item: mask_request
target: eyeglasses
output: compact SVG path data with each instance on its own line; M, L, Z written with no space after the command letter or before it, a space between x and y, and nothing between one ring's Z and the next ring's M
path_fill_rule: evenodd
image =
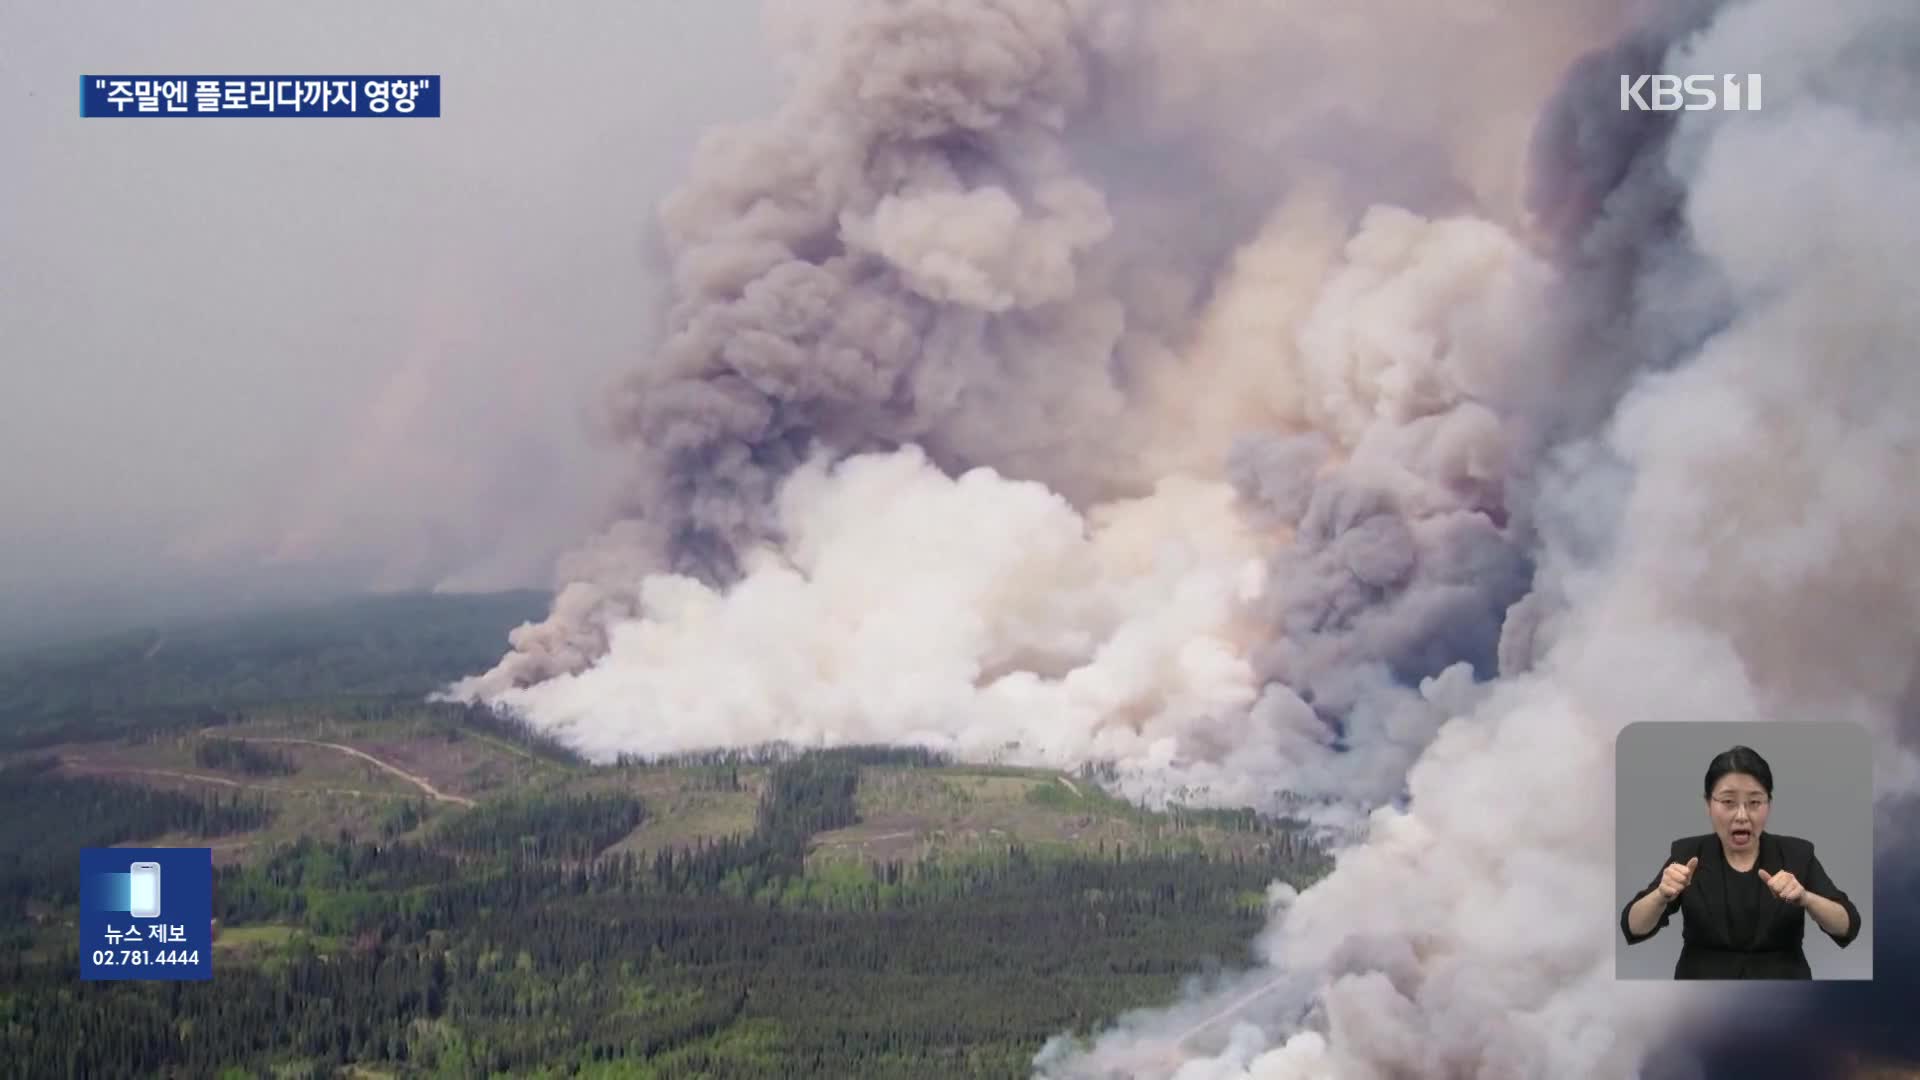
M1742 804L1738 800L1724 799L1714 799L1713 801L1721 811L1731 814L1739 809ZM1768 808L1769 800L1748 800L1744 805L1750 814L1756 815Z

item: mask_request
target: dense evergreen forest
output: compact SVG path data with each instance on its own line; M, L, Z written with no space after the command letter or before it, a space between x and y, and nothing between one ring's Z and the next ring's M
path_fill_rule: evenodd
M248 741L237 695L181 693L179 708L209 710L236 724L192 737L193 765L246 779L242 787L159 790L119 778L67 774L47 751L17 748L0 778L0 1074L39 1077L163 1076L1020 1077L1048 1037L1095 1028L1126 1010L1171 1000L1185 979L1243 965L1265 918L1265 888L1276 878L1302 884L1325 870L1325 858L1286 823L1249 812L1183 812L1154 819L1247 838L1234 849L995 843L966 853L817 861L821 835L859 825L865 779L954 767L928 751L860 747L802 753L787 747L588 766L551 739L493 711L384 697L348 680L327 710L328 722L368 728L424 718L448 740L482 741L538 763L541 778L456 807L402 794L382 796L376 828L310 830L215 870L216 974L210 983L80 983L74 958L77 849L170 836L268 835L295 803L270 797L298 765L280 744ZM647 848L622 843L701 799L739 802L739 830ZM1012 804L1036 815L1070 814L1071 823L1140 810L1048 779ZM979 769L980 783L1031 784L1018 770Z
M29 900L57 906L78 903L78 849L180 831L215 837L262 826L272 813L263 799L243 793L212 793L200 797L54 773L52 759L30 758L0 768L0 934L21 932Z
M215 877L216 914L223 926L299 928L262 962L222 953L211 984L76 984L72 956L52 948L31 957L33 908L72 902L75 847L187 825L212 832L250 825L257 808L227 800L200 802L109 783L64 779L24 765L4 776L7 925L22 927L0 959L0 1059L30 1077L162 1074L193 1076L294 1066L296 1075L327 1076L351 1062L402 1075L557 1075L754 1077L1019 1076L1045 1038L1172 995L1183 977L1239 962L1264 919L1260 892L1273 877L1301 880L1315 868L1311 850L1281 843L1265 861L1185 856L1037 856L1016 845L984 859L877 864L811 876L801 866L808 835L848 822L859 768L853 758L825 752L776 765L754 829L744 839L642 856L587 857L639 821L645 806L625 795L513 799L460 816L420 844L306 838L253 865L223 868ZM80 816L30 812L51 805L84 808Z
M195 763L202 767L215 770L230 770L250 776L287 776L297 772L297 767L290 755L283 751L263 748L247 742L233 739L214 737L202 740L196 745Z

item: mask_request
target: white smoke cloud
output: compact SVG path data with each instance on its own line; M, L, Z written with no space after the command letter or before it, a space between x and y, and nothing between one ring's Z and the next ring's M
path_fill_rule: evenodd
M1251 378L1256 354L1295 404L1250 430L1325 432L1338 462L1251 453L1240 458L1242 496L1219 475L1228 455L1222 443L1210 470L1166 473L1151 494L1078 509L1042 485L979 469L949 480L916 448L806 466L783 484L775 511L780 537L746 552L744 577L725 588L666 573L637 577L637 615L611 621L602 655L580 655L580 671L504 692L475 679L454 691L506 704L595 754L659 753L778 740L806 744L882 741L934 745L969 757L1065 767L1097 762L1115 767L1121 793L1147 801L1272 806L1305 798L1329 824L1345 823L1394 792L1444 716L1475 699L1470 663L1435 663L1429 678L1400 681L1386 660L1476 603L1489 578L1515 572L1481 506L1496 501L1507 452L1498 418L1463 389L1478 377L1468 345L1492 340L1484 325L1544 270L1498 229L1462 218L1436 221L1385 208L1367 217L1298 312L1296 325L1243 317L1253 291L1235 280L1223 290L1207 344L1178 377L1199 387L1218 356L1233 378ZM1260 660L1289 609L1359 605L1340 620L1300 631L1297 647ZM1235 265L1264 282L1292 233L1268 229ZM1289 665L1314 683L1274 681L1271 664ZM1343 734L1300 694L1339 708ZM1277 484L1297 485L1303 497L1287 516ZM1300 538L1272 562L1277 537L1297 530ZM599 593L578 589L559 604L592 603ZM1276 222L1321 228L1284 211ZM1391 604L1355 598L1385 589ZM1484 632L1498 632L1496 604Z
M1351 227L1321 180L1291 191L1253 240L1236 251L1197 327L1194 343L1175 363L1157 372L1147 397L1159 407L1151 459L1159 469L1218 470L1234 440L1254 432L1316 432L1349 454L1367 439L1406 439L1409 425L1471 403L1499 401L1511 372L1531 358L1523 353L1551 281L1549 269L1504 229L1472 217L1430 219L1390 205L1373 207ZM1453 447L1480 460L1453 470L1449 478L1497 484L1506 470L1503 453L1491 447L1478 454ZM1429 458L1419 447L1391 454L1418 466Z
M1909 257L1920 228L1901 208L1920 198L1920 152L1905 122L1912 81L1836 75L1829 64L1872 55L1874 36L1917 31L1911 10L1874 2L1813 10L1783 2L1733 8L1686 60L1687 70L1763 70L1769 77L1766 115L1687 116L1672 157L1690 185L1685 217L1701 254L1729 283L1737 317L1675 372L1642 377L1620 409L1604 444L1633 474L1623 499L1596 518L1618 523L1611 562L1578 566L1570 543L1550 544L1544 558L1572 604L1534 672L1501 682L1483 706L1449 721L1409 774L1410 808L1377 810L1371 837L1289 907L1262 944L1271 983L1312 989L1290 1000L1251 1004L1222 1049L1184 1047L1207 1001L1170 1015L1132 1019L1083 1056L1057 1045L1041 1058L1043 1074L1202 1077L1633 1077L1650 1046L1718 1006L1752 1004L1747 995L1684 996L1679 987L1615 985L1611 970L1612 745L1620 726L1639 719L1710 720L1820 719L1862 722L1879 735L1881 785L1912 783L1920 623L1920 503L1888 484L1920 467L1920 371L1910 361L1920 324L1909 298L1920 278ZM1601 474L1562 476L1563 491L1589 497L1612 489ZM1864 102L1838 88L1895 89Z
M1104 506L1085 516L1044 487L979 470L949 480L912 449L804 467L785 484L780 503L786 544L750 553L746 577L723 592L687 577L655 575L640 584L644 618L615 627L607 656L585 671L512 692L499 698L596 753L655 753L782 740L805 744L882 741L932 744L968 755L1063 765L1104 758L1171 761L1189 739L1229 739L1254 694L1252 671L1232 637L1261 580L1258 543L1234 512L1227 485L1170 481L1149 498Z
M769 16L790 93L765 124L717 132L703 143L688 184L661 208L674 288L667 336L648 364L608 399L615 427L636 451L625 516L568 563L565 580L595 594L558 604L548 621L513 636L514 650L483 682L489 693L573 671L605 649L613 623L637 614L636 584L646 573L669 569L719 584L735 577L741 550L775 537L774 489L808 451L846 454L918 444L949 474L979 465L1049 486L1081 506L1144 493L1175 470L1216 477L1237 424L1209 424L1192 450L1161 416L1183 387L1155 373L1184 353L1196 310L1218 279L1218 264L1293 187L1316 183L1331 205L1299 215L1336 254L1375 177L1395 176L1422 215L1511 201L1479 180L1512 173L1524 147L1523 103L1540 98L1594 28L1617 18L1565 0L1499 20L1472 2L1415 12L1374 5L1402 34L1369 39L1361 21L1302 4L1229 3L1208 14L1174 5L1046 0L776 3ZM1471 40L1507 58L1466 78L1428 45ZM1233 64L1235 42L1284 45L1300 64ZM1362 105L1400 97L1411 104L1395 117L1335 106L1337 98ZM1403 161L1391 149L1402 141L1421 144Z

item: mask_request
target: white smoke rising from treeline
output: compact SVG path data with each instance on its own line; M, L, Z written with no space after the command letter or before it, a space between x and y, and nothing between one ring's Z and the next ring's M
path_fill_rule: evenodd
M716 135L662 216L675 300L667 339L610 406L636 457L628 513L570 562L551 618L515 632L509 656L452 693L504 703L599 755L761 743L910 742L1053 766L1113 762L1129 795L1272 806L1284 792L1373 812L1371 836L1300 897L1282 896L1257 969L1236 987L1042 1055L1048 1076L1629 1076L1696 1003L1669 987L1617 987L1611 972L1612 736L1631 720L1817 717L1866 723L1883 739L1882 783L1913 783L1920 697L1920 503L1898 485L1916 467L1913 272L1915 16L1888 0L1805 9L1776 1L1660 4L1638 23L1610 3L1482 4L1107 4L1041 0L849 0L779 9L792 94L764 126ZM1618 111L1617 74L1660 68L1765 73L1765 113L1674 117Z
M1287 5L1228 4L1208 16L1160 4L865 2L783 13L782 38L798 44L788 104L763 127L717 134L662 215L675 285L671 333L611 408L637 453L631 512L569 562L551 618L516 631L510 656L454 693L506 702L597 751L667 751L720 741L898 739L1043 763L1112 762L1133 794L1271 805L1281 792L1369 804L1392 795L1440 719L1494 671L1503 612L1527 590L1526 523L1509 519L1507 489L1541 438L1516 373L1537 349L1549 269L1494 221L1511 219L1528 107L1487 90L1504 79L1546 87L1596 21L1581 3L1548 4L1521 20L1490 21L1471 3L1393 16L1426 43L1505 42L1498 59L1442 94L1410 92L1444 66L1407 45ZM1297 67L1221 70L1252 39L1286 50ZM1371 122L1354 105L1406 93L1418 107ZM951 520L939 546L909 539L923 514ZM1372 205L1390 187L1410 206Z
M1044 487L979 469L950 481L913 448L803 467L779 489L780 542L746 548L742 577L719 589L684 576L651 575L640 586L647 617L613 628L607 656L590 668L495 697L565 732L590 752L673 752L702 746L900 740L1035 764L1118 763L1127 793L1156 799L1182 789L1220 802L1269 804L1277 792L1368 801L1390 797L1443 711L1466 702L1475 660L1488 669L1503 607L1525 589L1525 565L1492 521L1506 450L1498 418L1461 391L1457 356L1430 341L1434 327L1487 336L1470 322L1484 296L1528 285L1534 264L1495 228L1467 221L1430 222L1399 210L1369 214L1304 320L1298 350L1269 349L1324 434L1241 444L1217 463L1241 483L1170 474L1147 494L1077 509ZM1339 708L1349 748L1336 750L1330 724L1302 697L1316 695L1322 709ZM1475 654L1432 642L1439 630L1474 642ZM1273 553L1279 528L1298 533Z

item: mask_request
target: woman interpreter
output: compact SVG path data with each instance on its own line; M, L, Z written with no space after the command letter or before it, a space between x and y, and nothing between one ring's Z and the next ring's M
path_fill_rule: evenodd
M1683 947L1673 975L1677 979L1812 979L1802 944L1807 917L1843 948L1860 933L1860 914L1851 899L1831 881L1808 840L1765 832L1774 784L1771 768L1755 750L1738 745L1714 758L1705 775L1706 810L1714 832L1673 840L1665 868L1621 912L1621 927L1630 945L1653 937L1677 911L1683 915Z

